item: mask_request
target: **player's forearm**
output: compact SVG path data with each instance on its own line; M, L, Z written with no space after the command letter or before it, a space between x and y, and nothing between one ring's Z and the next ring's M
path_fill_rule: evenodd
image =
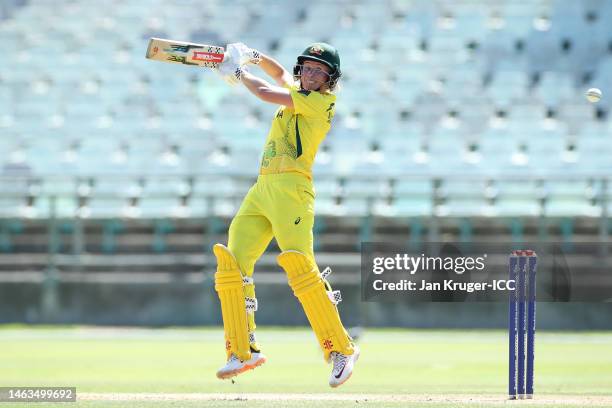
M261 60L259 66L264 72L272 78L276 80L282 78L285 71L284 67L281 64L271 57L261 53L260 56Z
M242 82L247 89L261 100L271 103L282 105L293 108L293 102L289 90L282 87L274 86L264 80L253 75L243 70L241 77Z
M261 94L265 92L272 87L271 84L266 81L247 72L242 72L241 80L244 85L251 93L260 98L261 98Z

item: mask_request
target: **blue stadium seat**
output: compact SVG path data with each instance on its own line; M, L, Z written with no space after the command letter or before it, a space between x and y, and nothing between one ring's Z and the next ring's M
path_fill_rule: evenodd
M541 199L544 194L543 187L539 185L536 181L525 181L499 180L496 184L495 210L499 216L511 217L524 215L525 216L537 216L541 214Z
M211 214L218 217L233 217L237 211L239 207L240 201L239 199L231 199L219 198L221 199L216 199L211 202Z
M437 207L436 212L437 216L460 217L480 217L493 215L497 215L496 209L490 205L489 201L482 197L473 197L469 198L449 198L444 204Z
M555 180L551 180L546 183L545 189L546 191L546 198L544 210L546 215L552 217L564 217L587 216L594 217L600 215L601 208L595 205L594 197L594 193L588 181Z
M487 90L487 94L500 105L510 105L515 100L523 97L527 94L527 90L529 83L529 79L526 72L522 71L496 71L493 80Z
M355 180L348 179L343 187L344 196L348 198L368 197L375 196L379 197L389 194L389 187L385 179Z
M24 215L26 207L27 202L25 197L20 197L16 196L10 197L4 196L0 198L0 219L11 219L20 218Z
M550 107L555 107L574 99L577 93L574 87L574 79L570 74L561 72L551 71L546 71L541 74L540 81L535 91L535 96L546 105Z
M536 9L528 2L509 1L492 4L424 0L371 2L316 2L304 10L298 3L277 7L268 0L252 2L206 2L188 0L166 5L157 22L141 16L148 10L141 1L125 2L94 8L84 2L40 0L26 3L0 25L0 37L13 57L0 67L0 128L4 136L0 141L5 171L32 173L44 179L30 209L13 212L44 218L49 194L59 195L64 216L76 211L74 180L66 179L53 186L43 176L53 174L108 177L135 173L142 181L142 201L130 210L123 196L124 185L92 189L94 214L101 217L146 214L163 216L163 201L189 197L184 213L229 217L248 187L233 181L204 181L199 175L253 176L257 173L266 133L276 105L262 103L242 87L228 87L214 72L145 60L142 55L150 34L223 45L240 39L272 55L291 69L298 54L313 40L327 40L338 47L342 56L344 77L338 96L334 128L322 146L314 169L316 177L326 176L319 189L322 213L364 215L364 196L376 196L375 213L425 216L433 211L431 184L408 180L407 175L444 179L450 175L546 177L566 173L607 175L612 169L611 129L605 115L612 105L611 58L606 51L612 38L612 5L604 1L556 0ZM450 193L439 211L458 216L499 214L503 216L536 215L541 211L542 196L513 194L501 180L498 196L457 196ZM592 197L551 194L544 209L549 216L594 215ZM592 86L602 89L604 97L597 105L584 102L583 90ZM191 198L188 183L172 183L167 175L196 175ZM363 175L376 180L395 180L393 198L376 182L361 181ZM104 211L98 193L105 190L121 196ZM224 197L214 204L202 199L209 190ZM338 197L338 178L345 177L344 197ZM295 22L289 31L281 22L288 18ZM257 12L236 13L236 7ZM53 22L65 16L61 27ZM211 22L203 28L202 17Z
M443 205L435 209L438 215L459 217L472 216L482 216L487 215L490 208L488 195L490 189L488 183L480 180L460 179L450 179L443 182L439 189L438 194L443 200Z
M115 219L127 217L130 213L129 201L125 198L107 197L92 197L87 201L87 206L79 209L79 215L84 218L97 219Z
M53 216L58 219L73 219L77 214L78 204L76 196L72 195L62 195L53 197L46 195L42 195L37 197L34 202L33 217L43 219L47 219Z
M347 197L341 201L340 209L340 213L344 216L351 217L364 217L371 214L371 210L369 200L365 198L353 197Z
M430 197L413 197L411 198L405 197L403 198L398 198L390 204L384 203L379 200L374 208L374 213L377 215L393 217L425 217L433 215L433 203Z
M428 38L435 30L435 23L438 15L438 11L434 3L424 0L418 0L409 5L408 4L404 4L406 15L405 25L410 26L417 26L423 38Z
M142 192L143 196L156 197L176 196L176 197L188 195L191 189L186 180L178 180L174 177L169 178L159 177L150 177L146 179Z
M139 218L150 219L179 218L188 214L187 210L180 206L180 201L177 196L160 196L156 194L146 193L140 197L138 204L138 209L136 214Z
M337 202L335 198L331 197L321 196L316 199L315 206L315 214L319 216L338 216L344 214L344 210Z

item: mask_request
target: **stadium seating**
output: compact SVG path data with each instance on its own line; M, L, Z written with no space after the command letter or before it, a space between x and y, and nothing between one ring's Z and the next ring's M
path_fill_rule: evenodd
M163 2L163 11L144 0L125 0L112 6L71 0L9 1L0 5L0 39L11 52L0 68L0 146L3 182L0 218L49 217L51 197L56 197L56 214L63 218L78 214L91 218L163 218L231 216L249 185L238 180L256 176L259 157L274 107L261 104L243 88L230 88L210 71L146 61L143 55L150 35L221 44L240 40L275 56L291 70L296 56L313 40L328 40L340 49L345 77L338 95L336 122L315 168L319 213L327 216L470 217L570 216L599 217L605 203L592 196L589 181L608 177L612 161L608 112L611 98L605 97L595 108L582 97L585 89L593 85L612 95L610 3L560 0L550 2L506 1L499 2L414 0L312 1L307 7L273 0L212 2L186 0ZM38 179L40 189L20 189L13 178ZM81 196L78 190L83 180L91 180L90 192ZM579 178L575 181L563 180L568 169ZM208 181L224 174L223 182ZM65 177L59 182L50 181L58 175Z

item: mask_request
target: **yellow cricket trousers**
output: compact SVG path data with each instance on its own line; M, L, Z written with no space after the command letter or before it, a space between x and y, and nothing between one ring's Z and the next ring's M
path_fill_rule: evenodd
M314 203L314 188L311 180L299 173L279 173L259 176L257 182L250 188L230 226L229 231L228 247L235 256L243 274L252 277L255 263L265 250L273 237L276 239L281 251L294 250L301 252L314 260L313 247Z
M330 353L335 350L347 355L354 353L352 340L342 325L335 303L330 299L331 287L320 275L313 254L314 190L311 180L298 173L279 173L259 176L257 181L248 192L230 226L228 246L243 276L252 277L255 263L265 250L273 237L276 239L282 253L277 260L288 275L289 284L300 301L324 353L325 360L329 361ZM251 349L260 350L253 331L256 329L254 312L247 313L247 327ZM255 298L255 286L253 280L244 286L244 298ZM225 344L229 353L240 348L230 342ZM246 359L251 354L246 350L241 350ZM229 330L226 324L226 337Z
M280 173L259 176L257 181L249 190L231 224L229 229L228 248L234 255L243 274L252 278L255 263L263 253L274 236L281 251L292 250L300 251L314 261L313 246L314 200L314 188L311 180L299 173ZM254 313L249 313L248 318L248 330L252 334L256 328ZM245 288L245 296L255 297L255 285L250 285ZM259 348L256 342L251 342L254 348Z

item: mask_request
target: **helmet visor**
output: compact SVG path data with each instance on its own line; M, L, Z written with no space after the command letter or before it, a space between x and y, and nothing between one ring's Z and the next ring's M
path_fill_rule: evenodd
M330 74L326 72L326 71L319 67L315 67L307 65L298 64L300 74L303 76L305 75L315 78L324 80L324 82L328 82L330 79Z

